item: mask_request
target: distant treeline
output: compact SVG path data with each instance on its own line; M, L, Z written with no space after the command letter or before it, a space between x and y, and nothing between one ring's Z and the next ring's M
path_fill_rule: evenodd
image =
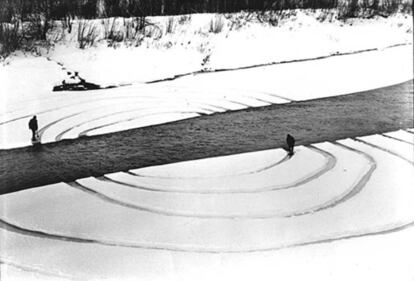
M35 15L39 15L46 19L60 19L68 17L89 18L114 17L119 17L169 15L212 12L217 13L226 13L244 10L258 11L263 10L280 10L301 8L306 9L310 8L314 9L323 8L321 9L348 7L355 10L361 7L373 9L378 9L382 8L391 9L395 9L400 6L406 4L407 0L0 0L0 18L1 22L10 22L14 17L18 16L20 20L29 19Z

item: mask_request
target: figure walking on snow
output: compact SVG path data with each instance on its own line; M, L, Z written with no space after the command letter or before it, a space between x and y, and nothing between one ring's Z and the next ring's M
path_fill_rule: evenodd
M291 157L294 153L295 138L289 134L287 134L286 142L287 142L289 154Z
M36 141L37 132L38 128L38 125L36 116L32 116L34 117L31 119L30 118L29 124L29 128L32 132L32 141Z

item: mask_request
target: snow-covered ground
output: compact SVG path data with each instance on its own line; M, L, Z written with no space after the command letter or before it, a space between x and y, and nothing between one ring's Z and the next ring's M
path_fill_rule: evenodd
M334 17L330 20L318 20L325 11L296 11L294 15L285 18L276 26L253 19L247 21L247 14L238 13L227 16L212 14L194 14L182 21L183 16L171 17L156 17L148 19L160 27L162 34L160 38L158 33L144 39L140 47L126 47L122 44L116 48L108 48L105 42L98 42L96 46L82 51L77 48L76 32L62 40L48 55L52 59L63 64L66 68L78 71L88 81L103 85L111 85L149 81L204 69L227 69L276 62L310 58L371 49L381 49L398 44L412 43L412 15L397 14L387 18L377 17L370 19L356 19L345 21L339 21ZM220 32L216 33L210 31L211 22L221 22L223 26ZM166 32L166 26L171 20L173 24L170 32ZM93 24L102 29L102 23L96 20ZM119 18L118 25L121 31L123 23Z
M414 244L412 239L414 222L413 134L406 129L384 134L297 147L294 157L287 158L282 148L137 169L122 173L109 174L102 178L84 178L72 183L61 183L0 196L1 273L8 280L191 280L195 278L203 280L250 280L254 277L263 280L301 280L312 277L321 280L412 280L414 273L412 267ZM412 150L396 149L405 144Z

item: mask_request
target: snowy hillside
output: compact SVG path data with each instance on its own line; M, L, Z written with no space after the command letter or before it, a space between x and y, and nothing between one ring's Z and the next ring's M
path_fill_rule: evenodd
M210 14L189 15L183 22L182 17L157 17L149 20L159 27L161 35L155 32L141 42L139 47L127 47L122 43L115 44L118 48L108 48L105 40L96 43L96 47L92 47L81 50L77 49L78 42L72 40L60 42L48 56L70 69L79 71L86 80L103 85L152 81L184 73L206 69L234 68L276 62L310 58L370 49L381 49L398 44L412 44L412 16L398 14L389 18L357 19L344 22L333 19L324 21L318 20L321 14L297 11L296 15L288 17L277 26L246 19L246 15L234 14L226 18L222 15ZM223 26L217 31L211 30L211 25L217 22ZM119 19L119 30L124 30L122 24ZM99 21L95 25L103 27ZM168 32L168 25L172 26Z
M373 49L379 49L400 44L412 44L412 16L407 14L397 14L384 18L338 20L335 11L318 10L314 12L297 10L282 17L276 26L263 22L247 13L239 13L226 15L214 14L199 14L165 17L151 17L147 19L152 25L148 27L144 36L137 41L128 41L127 32L132 19L113 18L82 21L74 21L71 33L66 29L59 28L60 22L56 23L57 27L49 32L48 37L55 44L47 51L39 47L38 52L56 62L61 63L66 70L78 71L85 80L102 85L114 85L155 80L173 76L179 74L208 69L234 68L276 62L312 58L322 56ZM93 28L95 36L92 44L79 49L79 25ZM11 67L27 55L18 54L7 59L3 64L7 64ZM62 70L60 80L53 71L47 75L55 74L47 82L52 85L61 82L67 72ZM113 36L107 34L118 34L126 42L114 42ZM11 82L17 82L11 77Z

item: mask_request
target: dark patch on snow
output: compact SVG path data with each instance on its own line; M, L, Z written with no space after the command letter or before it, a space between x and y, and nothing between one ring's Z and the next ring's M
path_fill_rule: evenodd
M68 73L67 71L68 78L66 82L66 79L63 80L61 85L55 86L53 87L53 91L77 91L94 90L101 89L103 88L99 85L92 83L88 82L84 79L79 76L78 72L73 73L69 71Z
M58 62L53 60L49 57L45 58L50 61L54 61L56 64L60 66L63 71L66 71L67 79L62 80L61 84L53 87L53 91L84 91L104 89L108 89L115 88L123 86L132 85L130 84L111 85L109 86L103 87L97 84L88 82L86 80L79 76L79 72L67 70L67 69L62 62Z
M103 89L103 88L96 84L85 82L78 82L80 83L72 84L64 84L53 87L53 91L79 91L92 90Z
M87 91L91 90L108 89L115 88L123 86L127 86L125 85L112 85L104 87L100 86L100 85L88 82L84 79L79 76L78 72L73 73L69 71L67 73L69 81L63 80L61 85L58 85L53 87L53 91Z

